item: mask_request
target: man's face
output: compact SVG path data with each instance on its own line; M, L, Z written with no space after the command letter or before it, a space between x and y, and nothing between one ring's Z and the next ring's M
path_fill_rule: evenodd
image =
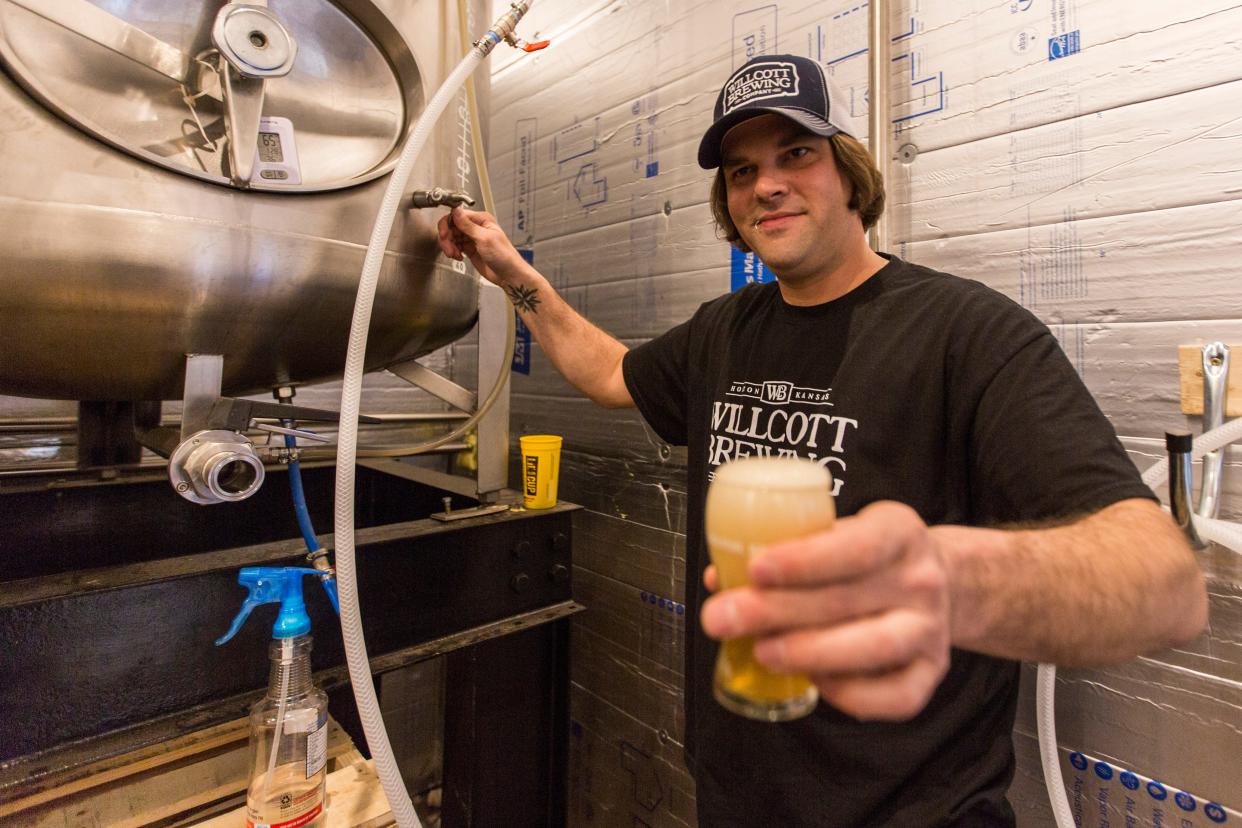
M784 283L797 284L829 273L842 258L848 236L861 230L860 218L847 207L850 194L848 184L840 177L828 138L813 135L782 115L767 114L744 121L727 133L722 144L722 169L725 180L729 213L743 240Z

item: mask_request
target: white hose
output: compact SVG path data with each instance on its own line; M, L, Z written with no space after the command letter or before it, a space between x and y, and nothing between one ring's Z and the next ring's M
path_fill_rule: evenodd
M1242 439L1242 418L1236 418L1215 429L1207 432L1194 439L1190 458L1195 461L1206 454ZM1166 458L1156 463L1143 474L1142 479L1146 485L1153 488L1164 483L1168 476L1168 462Z
M1040 755L1050 802L1058 828L1076 828L1063 782L1056 736L1054 702L1056 667L1050 664L1040 664L1037 671L1036 700ZM1231 522L1191 516L1200 538L1226 546L1242 555L1242 526ZM1242 418L1236 418L1213 430L1201 435L1192 442L1191 460L1198 459L1209 453L1242 439ZM1144 484L1153 488L1164 483L1168 479L1169 466L1166 458L1156 463L1142 475Z
M339 591L342 636L359 715L386 796L396 822L402 828L414 828L421 825L397 767L378 704L364 640L357 590L354 535L354 499L358 418L368 330L379 275L392 225L415 161L430 136L433 127L462 84L485 57L485 52L473 48L438 90L419 119L392 173L372 232L357 293L343 379L337 464L335 518L336 567Z
M430 440L412 446L357 448L357 456L372 458L386 458L410 456L431 451L465 434L476 426L481 419L488 414L501 395L508 382L508 375L504 368L512 363L515 340L515 314L506 314L505 350L500 362L502 368L486 397L470 417L448 432ZM482 129L473 82L468 74L465 85L470 116L472 149L485 211L495 216L496 212L488 171L486 156L482 143ZM465 0L458 0L459 27L464 52L470 48L468 18Z
M1242 555L1242 527L1235 523L1192 515L1194 527L1202 539L1223 545ZM1193 440L1191 453L1192 461L1242 439L1242 416L1231 420L1213 430L1206 432ZM1143 483L1153 488L1164 483L1168 477L1168 461L1165 457L1142 474Z
M1209 518L1194 516L1193 523L1201 539L1225 546L1242 555L1242 526L1233 522Z
M1075 828L1076 824L1069 803L1061 772L1060 759L1055 730L1055 714L1054 705L1056 673L1055 664L1039 664L1037 673L1036 698L1038 740L1045 781L1057 828Z

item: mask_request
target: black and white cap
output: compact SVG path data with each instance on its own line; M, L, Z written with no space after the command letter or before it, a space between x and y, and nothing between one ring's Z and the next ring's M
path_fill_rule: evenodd
M791 55L764 55L752 59L735 71L722 88L714 108L714 122L701 140L698 156L699 165L705 169L713 169L721 165L721 145L727 132L743 121L768 113L780 114L796 122L814 134L827 137L839 132L858 138L859 132L850 113L849 103L829 81L821 65L812 59Z

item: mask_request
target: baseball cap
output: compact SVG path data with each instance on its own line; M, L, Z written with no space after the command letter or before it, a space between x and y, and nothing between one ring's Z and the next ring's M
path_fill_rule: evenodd
M828 137L839 132L858 138L858 130L853 121L848 102L830 83L819 63L809 58L785 54L756 56L734 72L721 89L714 108L714 121L701 140L697 161L703 169L713 169L721 165L721 145L727 132L743 121L768 113L784 115L817 135Z

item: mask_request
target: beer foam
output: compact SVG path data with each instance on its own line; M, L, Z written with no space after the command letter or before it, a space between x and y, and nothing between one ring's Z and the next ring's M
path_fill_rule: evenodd
M722 464L715 471L713 482L725 485L769 489L831 488L831 475L826 468L813 461L796 457L749 457Z

